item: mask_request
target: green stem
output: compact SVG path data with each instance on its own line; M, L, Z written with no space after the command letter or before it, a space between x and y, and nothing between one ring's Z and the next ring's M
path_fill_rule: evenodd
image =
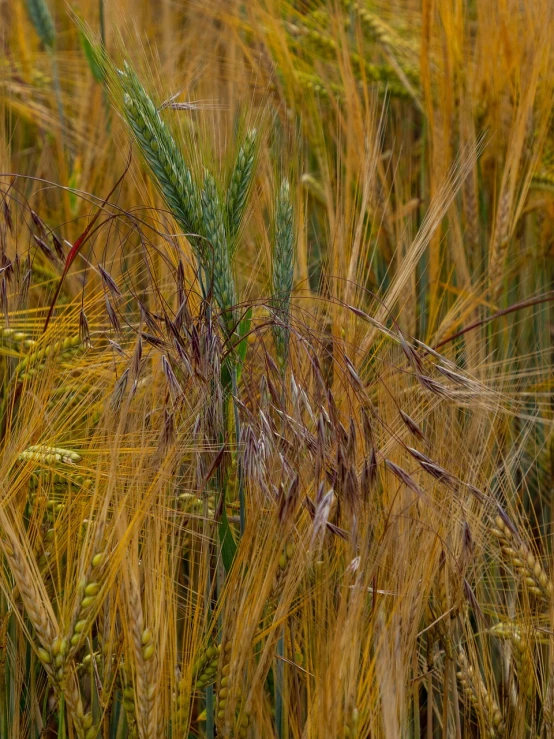
M103 51L106 52L106 43L105 20L105 13L104 0L99 0L99 25L101 45ZM106 113L106 129L109 133L111 126L111 107L106 86L104 86L102 92L104 105Z
M104 0L99 0L99 19L100 35L102 46L105 50L106 43L105 28L105 19L104 4Z
M65 702L63 693L60 698L59 709L58 713L59 717L58 734L59 739L66 739L65 714Z
M282 627L281 634L277 643L276 681L275 682L275 707L276 729L278 739L283 739L284 734L283 715L284 680L284 627Z
M206 588L204 598L204 603L208 621L209 621L211 609L211 590L212 586L211 579L211 546L208 534L208 524L209 504L208 491L206 490L203 495L204 532L204 539L207 543L205 563L206 573ZM206 689L205 704L206 702L206 739L214 739L215 735L214 730L214 697L213 686L209 685Z
M215 735L214 728L214 696L213 685L211 685L206 688L206 739L214 739Z

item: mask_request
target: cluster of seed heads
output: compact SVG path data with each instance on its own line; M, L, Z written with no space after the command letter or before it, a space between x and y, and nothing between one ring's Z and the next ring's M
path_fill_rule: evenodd
M409 96L409 91L398 83L397 75L394 69L387 65L378 65L370 63L362 56L353 51L349 51L349 56L354 74L370 82L385 83L388 88L392 88L392 94L396 97L404 97ZM319 29L287 24L287 29L295 36L300 36L321 58L335 62L340 57L341 51L337 43L331 35L324 33ZM420 80L417 71L412 67L405 67L406 77L416 83ZM315 82L314 92L321 95L321 90L315 89L319 86Z
M71 709L73 718L77 731L77 735L83 739L94 739L98 736L99 726L94 724L93 716L91 712L84 713L82 702L76 693L72 675L70 678L71 686L68 685L67 676L65 670L65 664L70 648L67 638L56 637L52 642L49 649L39 648L38 655L48 672L54 672L54 682L65 696L68 705Z
M83 347L79 336L74 336L58 341L31 352L20 361L15 370L15 377L19 380L29 379L39 373L43 370L49 357L54 356L58 356L63 361L67 361L81 351Z
M103 655L101 651L97 651L91 654L90 652L84 655L82 660L77 664L77 669L82 670L86 670L90 669L91 664L93 660L96 665L102 664L103 660Z
M283 549L279 557L279 566L276 573L271 594L269 598L269 602L273 602L277 600L283 589L290 562L294 556L295 550L294 545L290 542L288 542Z
M431 593L431 597L427 606L427 618L428 622L434 624L429 633L433 633L440 641L447 656L452 659L454 656L454 652L452 643L450 623L458 616L460 610L459 605L453 602L449 594L448 572L443 558L440 565L437 579Z
M298 85L301 89L311 93L326 101L330 97L329 92L330 90L336 98L340 100L344 97L344 91L342 87L334 83L328 83L314 73L304 72L296 70L293 74Z
M228 334L233 333L236 323L237 294L231 264L234 240L241 222L252 180L255 155L256 131L249 131L238 153L224 203L221 199L213 176L206 171L202 192L197 186L172 135L161 118L159 112L130 66L126 64L120 75L126 117L161 191L177 222L187 235L202 272L205 290L212 290L216 302L222 313L224 327Z
M459 669L457 673L457 677L467 697L476 710L477 714L483 716L486 722L486 734L490 739L494 739L503 735L505 730L505 725L502 713L495 699L491 696L484 683L481 677L468 662L467 657L464 651L460 650L458 653L458 661Z
M36 31L44 46L51 49L55 46L56 34L54 24L46 0L26 0L26 6L31 21Z
M532 686L532 675L533 671L531 646L526 636L518 625L509 621L496 624L491 630L491 634L499 638L508 640L512 646L512 652L516 666L518 679L521 690L530 694Z
M180 507L183 511L193 514L202 514L204 503L198 496L192 493L183 493L178 496L177 500ZM210 505L208 508L208 515L213 516L214 514L214 509Z
M177 145L154 104L148 95L133 69L126 62L123 70L120 74L120 79L123 90L123 100L126 117L139 145L145 159L154 175L163 196L179 225L186 234L196 234L201 220L200 199L198 189ZM192 236L190 242L198 259L200 246Z
M347 10L354 12L359 19L363 27L368 31L382 44L388 48L408 53L413 53L413 49L408 42L404 41L393 29L386 25L379 16L372 12L363 4L357 0L343 0L343 3Z
M55 523L58 516L64 511L68 490L73 486L80 489L92 485L92 480L81 475L75 475L68 478L48 470L36 470L29 479L29 505L34 507L45 502L44 522L45 530L43 540L45 545L49 545L53 542L55 535ZM40 554L38 561L39 568L43 569L51 553L51 549L47 548ZM89 524L86 518L83 522L83 527Z
M29 483L30 497L33 498L37 490L41 484L52 485L56 491L61 493L72 487L79 488L89 488L92 484L92 479L79 474L71 474L69 476L48 470L37 469L33 472L29 479Z
M236 324L235 307L237 303L237 298L235 285L231 267L230 253L225 228L225 222L223 210L215 181L212 175L207 171L201 197L203 222L203 230L208 241L208 245L204 247L205 261L205 276L207 284L212 285L215 299L223 315L223 320L229 334L233 332ZM211 248L212 254L207 253Z
M97 597L100 592L102 585L100 579L100 570L105 560L105 554L102 552L97 552L92 559L89 575L80 582L78 596L79 600L79 604L77 608L72 630L68 636L71 646L72 651L77 651L90 630L91 624L91 612L96 602Z
M500 544L502 553L506 559L522 579L529 592L549 603L551 599L553 589L552 582L539 561L532 553L524 542L520 541L517 536L502 517L498 515L495 520L495 526L492 530L492 534L497 538Z
M358 735L359 713L355 707L350 714L349 720L345 723L344 728L344 739L357 739Z
M10 327L0 328L0 340L16 347L21 351L31 349L35 347L37 342L26 333Z
M217 722L221 725L225 722L227 703L229 696L229 691L231 667L230 661L232 645L231 642L226 642L223 647L219 650L220 660L220 673L219 688L217 692L216 715ZM249 723L250 725L250 713L247 709L242 709L234 726L234 735L239 739L246 739ZM235 689L235 697L240 701L240 690Z
M136 719L135 696L135 692L131 684L127 684L123 690L123 707L126 715L130 738L136 736Z
M218 646L212 645L203 651L194 663L192 673L195 686L197 689L201 689L215 682L221 649L220 643Z
M18 458L21 461L32 461L45 463L49 464L62 462L66 464L75 464L81 461L82 457L76 452L67 449L42 445L34 445L28 447L25 451L21 452Z

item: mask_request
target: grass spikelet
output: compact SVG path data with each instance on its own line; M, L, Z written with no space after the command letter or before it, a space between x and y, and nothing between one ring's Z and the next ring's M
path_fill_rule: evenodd
M298 84L300 91L308 92L321 98L327 101L331 96L331 94L339 100L343 99L344 91L341 86L331 82L327 82L315 73L300 71L295 71L295 79Z
M37 586L37 578L28 560L26 553L17 538L14 531L7 521L2 521L3 534L5 538L1 539L0 544L15 580L16 585L32 625L39 639L39 645L42 651L38 653L48 671L52 673L50 650L56 636L56 627L51 614L45 606L45 599Z
M517 624L506 621L496 625L491 629L491 633L501 639L509 640L512 645L512 653L516 666L516 670L520 691L525 695L530 695L532 686L533 672L531 645L526 635L521 628ZM544 641L539 634L537 641Z

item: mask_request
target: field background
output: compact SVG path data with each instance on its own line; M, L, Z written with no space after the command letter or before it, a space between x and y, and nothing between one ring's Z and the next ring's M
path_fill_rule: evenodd
M554 8L549 0L281 1L0 0L0 736L17 738L228 737L324 738L553 737L554 733L552 526L554 514L553 380L554 292Z

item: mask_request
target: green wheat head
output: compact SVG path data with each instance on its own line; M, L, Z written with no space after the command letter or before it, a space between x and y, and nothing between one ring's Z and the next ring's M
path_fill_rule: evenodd
M157 181L160 190L167 204L181 228L188 234L197 234L199 230L201 214L200 198L198 189L175 141L134 71L126 62L124 71L120 73L120 82L124 95L123 99L126 117L143 155ZM201 246L199 240L192 237L189 240L197 258L201 261Z
M272 302L276 315L277 322L273 325L273 333L278 359L283 367L288 356L290 304L293 283L294 261L294 241L293 210L290 198L290 188L288 180L284 179L281 185L276 205L275 226L275 238L273 255L272 288Z
M231 240L236 236L243 216L253 176L256 146L257 131L253 129L248 132L242 145L239 150L230 179L226 202L228 233Z
M49 8L45 0L25 0L26 7L31 21L37 34L46 48L51 49L55 46L56 34L54 24Z
M235 308L237 301L235 285L232 273L230 254L226 235L224 214L214 177L207 171L201 198L202 204L203 232L209 244L204 250L204 268L209 285L212 284L215 299L223 314L224 323L229 334L233 331L236 324L235 315Z

